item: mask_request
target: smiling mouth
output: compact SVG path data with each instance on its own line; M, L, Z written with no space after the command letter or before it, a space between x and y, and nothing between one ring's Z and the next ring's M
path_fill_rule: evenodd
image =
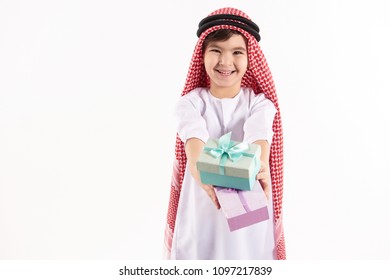
M228 71L216 70L217 72L224 76L228 76L235 72L237 71L232 70L234 71Z

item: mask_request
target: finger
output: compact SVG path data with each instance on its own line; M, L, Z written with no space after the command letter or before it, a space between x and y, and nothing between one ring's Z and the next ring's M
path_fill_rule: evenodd
M211 198L213 203L217 209L220 209L220 205L218 200L216 196L212 197Z
M209 185L205 185L203 186L206 192L212 201L213 203L216 207L218 210L220 207L220 205L218 200L213 186Z
M270 196L270 192L269 188L268 188L264 190L265 195L267 200L269 200Z
M270 194L270 185L268 183L264 182L262 185L263 190L266 196L267 200L269 200Z
M220 205L214 189L215 188L211 187L210 196L210 197L212 201L218 210L220 207Z
M261 166L259 172L263 172L265 170L265 166Z
M257 180L262 180L266 179L268 175L266 174L268 173L262 172L261 172L257 174L256 177Z

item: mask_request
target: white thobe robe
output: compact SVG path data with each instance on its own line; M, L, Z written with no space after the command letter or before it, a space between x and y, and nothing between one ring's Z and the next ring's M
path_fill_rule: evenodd
M255 259L275 259L275 250L273 216L272 193L268 202L269 220L265 221L231 232L229 230L226 218L222 210L217 210L210 198L194 179L191 174L187 164L178 207L174 234L172 244L171 259L225 260L236 259L246 260ZM276 110L272 102L262 94L255 95L252 89L242 87L240 91L234 98L215 98L207 88L197 88L181 97L176 106L175 111L178 122L178 133L180 138L184 143L191 138L197 138L206 143L209 138L216 139L231 131L231 140L252 143L258 140L267 140L271 144L273 134L272 125ZM253 188L262 188L257 180Z

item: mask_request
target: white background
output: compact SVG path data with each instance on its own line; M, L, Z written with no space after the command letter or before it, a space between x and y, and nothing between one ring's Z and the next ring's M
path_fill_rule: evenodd
M288 259L387 259L390 248L388 159L390 155L388 126L390 119L387 96L390 92L388 81L390 63L388 29L390 24L385 1L301 0L231 1L179 0L153 1L0 1L0 259L161 259L163 236L168 203L175 137L175 127L172 116L173 106L181 92L195 43L198 21L219 7L232 6L243 10L261 27L261 45L270 66L276 84L281 108L285 142L285 172L284 219Z

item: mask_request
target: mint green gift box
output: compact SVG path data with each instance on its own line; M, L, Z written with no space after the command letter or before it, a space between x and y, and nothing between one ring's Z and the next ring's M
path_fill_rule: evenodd
M261 149L259 145L255 144L250 144L242 142L231 141L231 131L218 139L209 139L206 144L197 162L197 168L200 172L201 183L222 187L231 188L242 190L251 190L256 179L256 176L260 169L260 157Z

